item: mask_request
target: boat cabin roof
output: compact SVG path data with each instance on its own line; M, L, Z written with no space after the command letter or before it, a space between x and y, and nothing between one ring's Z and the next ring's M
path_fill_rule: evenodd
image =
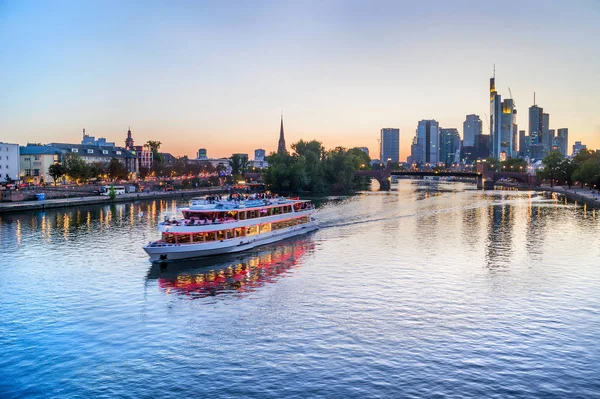
M279 198L277 199L261 199L241 201L210 201L202 199L191 199L189 207L181 208L182 211L204 212L225 211L229 211L236 210L240 211L249 210L260 209L290 205L298 203L307 203L311 200L296 200Z

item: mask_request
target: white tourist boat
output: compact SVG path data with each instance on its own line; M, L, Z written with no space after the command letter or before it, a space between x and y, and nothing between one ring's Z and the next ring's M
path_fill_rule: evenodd
M184 218L176 219L166 219L157 226L162 238L143 246L152 261L175 260L238 252L306 233L318 229L318 225L312 217L316 207L309 201L289 198L270 198L266 196L263 198L244 200L235 200L231 199L223 201L213 198L191 200L189 207L180 209Z

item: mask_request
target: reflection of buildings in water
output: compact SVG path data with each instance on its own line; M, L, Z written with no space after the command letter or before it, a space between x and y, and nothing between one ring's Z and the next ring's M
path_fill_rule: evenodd
M505 204L503 205L490 205L488 214L489 220L488 233L486 243L486 263L489 268L497 268L508 264L513 253L513 234L515 209L514 205Z
M200 259L174 262L153 263L149 271L147 280L158 280L158 285L165 293L183 295L198 298L233 292L250 292L285 275L296 266L299 259L307 252L314 248L314 243L306 239L300 239L289 243L283 243L276 246L269 246L252 253L213 257Z
M468 205L467 201L464 205L462 213L462 231L461 238L464 243L474 250L481 237L480 236L481 220L483 217L482 213L484 209L479 207L471 208L464 208Z
M527 254L530 259L534 261L537 261L542 259L543 248L549 215L551 208L530 204L527 213L527 226L525 234L526 240L525 245Z

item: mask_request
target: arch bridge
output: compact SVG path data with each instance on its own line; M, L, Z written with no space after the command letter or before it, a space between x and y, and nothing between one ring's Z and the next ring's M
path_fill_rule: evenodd
M385 169L380 170L362 171L357 171L355 176L369 177L375 179L379 182L381 190L389 190L391 187L391 176L408 176L423 177L428 176L451 177L460 177L475 178L478 188L483 189L492 189L498 180L504 178L510 178L518 181L530 188L535 188L538 184L536 176L528 173L512 172L497 172L489 170L485 161L478 161L476 171L471 172L459 171L396 171L391 169L391 162L388 162Z

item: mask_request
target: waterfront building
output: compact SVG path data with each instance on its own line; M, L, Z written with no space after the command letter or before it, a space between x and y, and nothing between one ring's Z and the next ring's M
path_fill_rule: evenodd
M575 142L572 148L573 149L572 156L576 156L581 150L587 149L586 145L584 143L583 145L581 141L575 141Z
M422 149L422 159L425 165L432 164L436 164L440 162L439 157L439 123L433 119L431 120L422 120L418 122L417 133L416 131L417 144L421 145Z
M280 154L287 153L285 140L284 135L284 134L283 116L281 114L280 133L278 145L278 151L276 151Z
M469 114L471 115L466 115L466 119L463 125L463 141L462 145L465 147L475 147L475 137L482 134L482 122L479 116L474 114Z
M381 161L385 164L389 161L397 163L400 159L399 158L400 149L399 139L400 133L398 128L382 128L380 132L380 157Z
M443 163L448 166L456 162L456 152L460 150L460 136L457 129L453 128L441 128L440 133L439 145L440 151L439 162Z
M0 183L5 183L8 181L18 182L20 175L20 149L18 144L0 142Z
M136 146L132 152L136 157L138 170L145 169L149 171L153 165L153 152L148 144L145 144L141 146Z
M53 183L54 179L48 174L49 166L62 162L62 157L63 151L56 147L49 145L26 144L28 145L20 147L20 157L19 174L23 182L38 184L43 183Z
M49 145L57 148L61 150L63 156L67 154L75 154L80 156L85 162L89 164L97 162L104 163L109 163L112 158L115 158L123 163L126 167L129 173L137 174L138 170L137 154L135 150L129 151L122 147L108 146L107 147L88 144L51 143Z
M495 90L495 74L490 80L490 129L491 151L492 156L500 158L500 154L503 150L509 158L516 154L515 148L516 144L517 131L516 116L517 112L513 99L508 99L502 100L501 95Z
M207 150L205 148L201 148L197 151L196 158L196 159L203 160L207 160L208 158L207 154Z
M557 130L557 135L556 137L560 139L561 145L560 150L564 157L568 155L568 128L560 128L558 129Z

